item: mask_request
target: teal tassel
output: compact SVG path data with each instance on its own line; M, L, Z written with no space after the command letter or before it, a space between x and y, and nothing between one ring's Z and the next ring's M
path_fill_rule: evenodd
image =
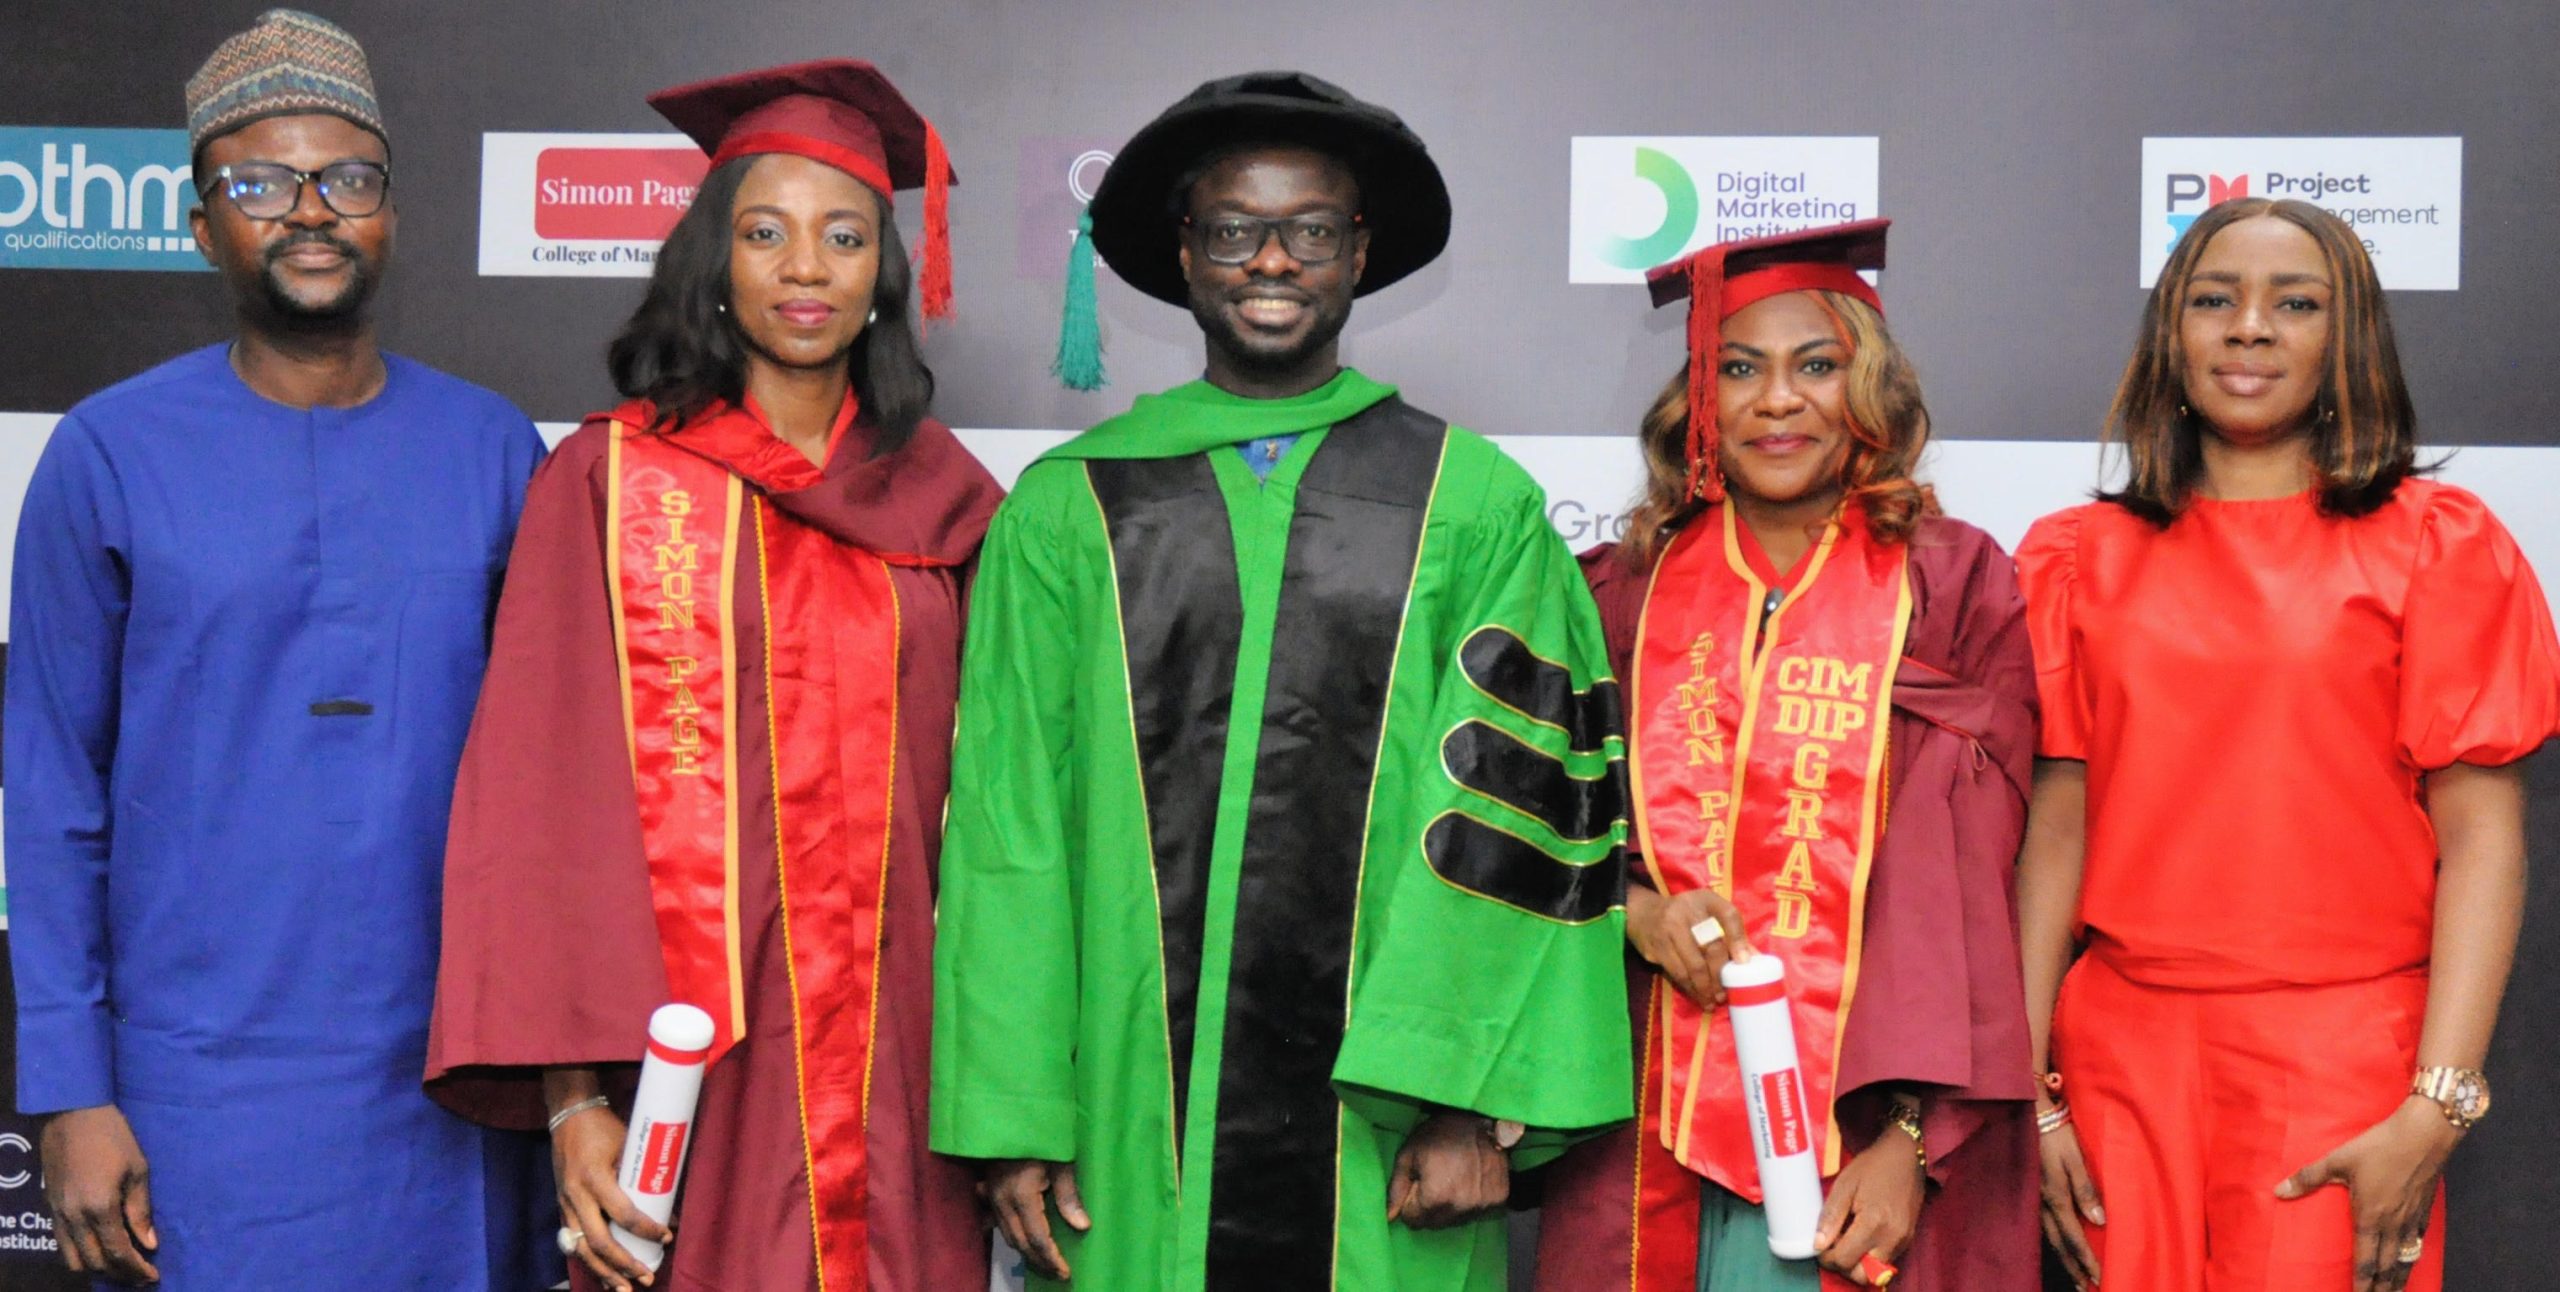
M1105 382L1096 290L1091 216L1089 210L1079 215L1078 229L1070 249L1058 348L1051 370L1067 388L1085 391L1099 389Z

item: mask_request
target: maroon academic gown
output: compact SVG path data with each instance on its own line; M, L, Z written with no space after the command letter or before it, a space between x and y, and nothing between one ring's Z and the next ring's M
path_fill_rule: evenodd
M427 1091L456 1112L491 1126L541 1128L540 1068L553 1065L636 1065L651 1011L671 998L642 843L606 583L607 423L592 421L562 443L533 479L499 607L491 660L457 784L448 855L442 963L429 1052ZM926 1150L935 870L949 771L966 580L1001 489L943 425L926 422L898 452L869 459L870 428L859 421L840 435L817 484L763 495L785 515L874 552L922 555L936 564L890 569L899 609L898 734L867 1126L869 1292L950 1292L987 1287L987 1242L968 1167ZM773 800L761 669L738 670L741 853L739 886L745 1038L707 1072L677 1216L679 1236L655 1286L680 1292L786 1292L817 1287L775 855ZM735 626L740 660L761 659L764 631L751 541L739 544Z
M2013 870L2023 830L2036 727L2034 667L2012 561L1987 534L1956 520L1924 519L1910 541L1913 614L1892 694L1888 818L1870 878L1858 997L1841 1040L1837 1108L1846 1148L1863 1148L1883 1129L1882 1083L1908 1083L1922 1089L1930 1184L1915 1242L1902 1259L1895 1292L2033 1292L2038 1286L2037 1155L2032 1117L2033 1083L2018 946ZM1630 1126L1579 1146L1546 1171L1535 1288L1540 1292L1623 1292L1631 1283L1636 1127ZM1649 576L1602 546L1583 556L1618 676L1627 678ZM1629 954L1630 1002L1640 1045L1651 967Z

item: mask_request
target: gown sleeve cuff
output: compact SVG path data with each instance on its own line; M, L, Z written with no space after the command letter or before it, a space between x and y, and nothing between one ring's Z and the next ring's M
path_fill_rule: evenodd
M1626 1120L1632 1113L1623 1053L1569 1059L1557 1054L1528 1055L1503 1044L1495 1030L1425 1007L1372 1004L1365 1006L1347 1037L1332 1074L1337 1093L1355 1113L1389 1131L1410 1131L1427 1107L1450 1108L1552 1130L1579 1131Z
M1071 1163L1076 1157L1076 1106L1071 1097L1011 1093L937 1086L932 1093L930 1119L930 1148L950 1156L980 1159L1029 1159Z
M112 1027L103 1007L72 1010L22 1010L18 1017L17 1111L30 1116L115 1103Z

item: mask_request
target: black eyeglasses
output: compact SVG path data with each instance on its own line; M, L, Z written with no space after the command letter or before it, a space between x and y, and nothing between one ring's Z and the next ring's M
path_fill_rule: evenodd
M1286 253L1294 260L1310 265L1336 260L1360 223L1358 216L1327 212L1276 219L1266 219L1234 214L1221 214L1198 219L1186 217L1183 224L1194 233L1203 254L1214 263L1239 266L1255 258L1276 232Z
M388 166L368 160L337 161L316 171L300 171L278 163L250 162L220 167L201 190L208 198L218 188L244 216L264 220L280 219L298 207L304 185L316 179L323 204L343 218L365 218L380 212L386 200L391 178Z

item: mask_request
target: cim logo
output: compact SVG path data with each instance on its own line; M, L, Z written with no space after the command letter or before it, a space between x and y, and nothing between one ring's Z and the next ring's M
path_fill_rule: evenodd
M1876 213L1879 145L1874 137L1575 137L1571 151L1569 281L1580 283L1639 283L1645 271L1707 245L1866 218Z
M2148 288L2171 252L2203 212L2223 202L2251 197L2302 200L2326 209L2356 230L2387 288L2451 290L2459 286L2461 142L2460 138L2152 138L2144 140L2142 285Z
M658 149L544 148L536 158L534 229L538 238L566 240L663 241L686 210L708 169L709 158L696 147Z
M1062 281L1080 215L1090 201L1113 160L1117 139L1083 136L1028 137L1019 143L1016 176L1016 276L1050 285Z
M0 127L0 268L208 271L188 230L187 215L194 202L187 132L181 130L27 127Z

